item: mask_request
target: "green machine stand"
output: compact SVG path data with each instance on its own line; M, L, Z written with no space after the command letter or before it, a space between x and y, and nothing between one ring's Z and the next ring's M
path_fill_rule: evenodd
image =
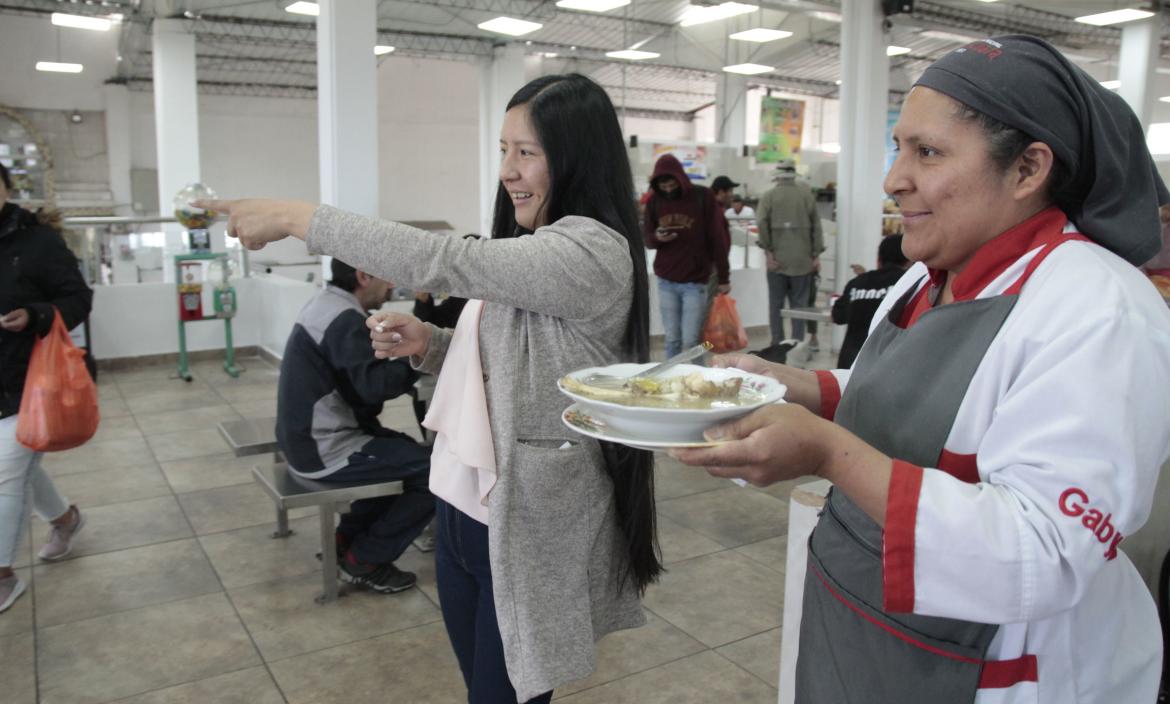
M179 377L189 382L193 379L189 369L186 345L185 324L192 322L214 320L223 320L225 328L225 358L223 366L225 372L234 378L239 376L241 369L235 366L231 319L236 314L237 304L235 289L228 284L229 272L229 254L222 252L202 252L175 256L175 277L179 300L178 333L179 347ZM202 308L202 280L195 282L193 276L184 281L183 269L196 263L216 260L221 262L223 274L219 282L206 281L215 286L213 298L213 315L204 315Z

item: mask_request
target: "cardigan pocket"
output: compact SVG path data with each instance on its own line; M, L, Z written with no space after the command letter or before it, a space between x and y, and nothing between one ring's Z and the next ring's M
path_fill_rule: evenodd
M592 540L594 485L599 479L600 452L595 443L584 443L566 436L521 438L514 443L510 468L518 510L529 525L528 536L541 544L531 547L549 557L559 554L577 557L584 555Z

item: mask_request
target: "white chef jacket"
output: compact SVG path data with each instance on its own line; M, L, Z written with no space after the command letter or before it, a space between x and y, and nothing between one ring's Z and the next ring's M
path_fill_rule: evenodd
M1118 545L1147 520L1160 466L1170 455L1170 311L1147 279L1136 268L1096 244L1076 240L1059 246L1036 268L970 382L937 468L919 468L895 459L884 537L884 593L887 609L1001 625L986 657L990 661L1016 661L1020 666L996 686L978 690L978 704L1143 704L1155 701L1162 661L1162 643L1156 608L1147 587ZM1029 261L1043 249L1030 239L1003 240L1001 235L956 278L953 288L957 301L1003 294L1025 271ZM874 326L910 288L926 285L927 267L918 263L891 289L874 318ZM832 417L850 371L819 372L826 417ZM911 560L888 560L899 551ZM913 567L891 570L895 562Z

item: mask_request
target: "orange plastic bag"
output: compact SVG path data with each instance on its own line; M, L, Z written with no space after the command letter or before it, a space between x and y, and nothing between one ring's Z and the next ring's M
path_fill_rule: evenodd
M48 335L36 341L31 355L17 422L16 439L24 446L39 452L59 451L74 448L88 441L96 432L99 421L98 398L96 386L85 365L84 352L74 345L59 313L54 310L54 321Z
M734 299L728 294L718 294L713 303L703 331L703 339L711 343L715 353L726 353L746 348L748 344L748 339L746 331L737 312Z

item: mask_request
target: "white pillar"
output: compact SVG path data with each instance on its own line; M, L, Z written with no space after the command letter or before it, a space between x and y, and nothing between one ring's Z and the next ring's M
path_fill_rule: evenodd
M499 139L507 104L513 96L525 83L525 67L523 45L514 43L493 49L493 58L481 65L480 88L480 113L479 117L480 135L480 235L486 237L490 235L496 194L499 181Z
M373 50L376 39L377 14L375 0L321 0L317 26L319 149L321 198L324 203L367 216L378 216L378 159L376 62Z
M1148 127L1152 113L1153 95L1153 81L1159 56L1160 42L1160 28L1159 17L1154 17L1123 24L1119 60L1118 78L1121 82L1119 93L1135 113L1144 127Z
M377 12L374 0L320 0L317 22L318 115L320 190L322 202L352 212L373 217L379 214L379 193L376 58L373 51L376 41ZM324 255L321 259L323 281L331 278L330 257Z
M127 216L133 213L133 201L131 181L131 133L130 96L128 88L125 84L106 83L103 87L105 114L105 125L110 189L114 208L114 215Z
M882 188L886 126L888 109L889 61L886 55L886 39L882 27L883 18L879 0L854 0L842 4L841 45L842 76L840 110L840 136L841 150L838 169L837 214L838 231L835 262L835 286L840 291L852 276L849 263L860 263L868 268L875 258L881 235L883 192Z
M189 32L186 20L156 19L152 27L152 65L160 215L171 215L172 199L186 185L200 180L199 134L195 47L195 35ZM164 252L164 281L172 281L174 272L168 256L182 252L185 245L183 227L177 224L164 225L167 240ZM223 250L222 235L213 238L213 249Z
M746 140L747 108L747 80L745 76L724 73L716 79L716 142L728 145L741 150Z

